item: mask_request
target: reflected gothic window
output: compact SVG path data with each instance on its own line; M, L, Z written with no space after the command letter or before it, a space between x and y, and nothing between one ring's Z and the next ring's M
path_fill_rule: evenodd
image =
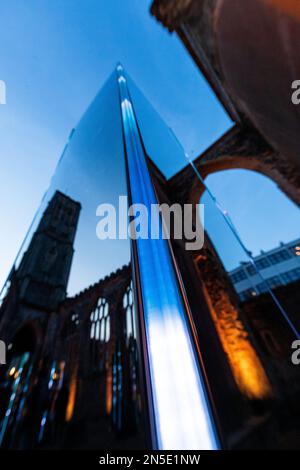
M91 323L90 338L99 341L104 342L108 342L110 338L110 324L109 305L105 298L100 297L98 300L97 305L93 312L92 312L90 317Z
M128 340L132 337L136 339L136 332L134 316L133 307L133 290L132 281L129 286L128 286L123 298L123 307L125 312L126 318L126 336Z
M79 317L78 313L72 313L71 320L74 324L75 323L76 326L80 325L79 324Z
M123 349L122 342L118 342L113 358L112 377L112 418L114 427L118 431L126 430L127 432L136 430L138 425L140 412L140 391L138 383L138 356L137 351L136 328L134 314L134 309L133 286L131 281L123 297L123 311L125 316L124 335L126 339L126 344Z

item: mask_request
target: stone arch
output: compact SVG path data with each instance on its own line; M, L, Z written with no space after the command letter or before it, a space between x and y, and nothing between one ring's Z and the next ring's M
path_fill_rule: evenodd
M255 171L264 175L272 180L285 195L300 207L300 171L282 156L273 150L256 131L243 129L237 126L235 126L223 136L205 152L194 161L194 165L204 180L210 174L229 169L242 169ZM191 165L188 165L169 180L170 194L175 195L176 202L197 204L201 196L205 189L201 184Z
M209 175L218 172L233 169L241 169L258 172L273 181L277 186L286 196L300 207L300 183L296 186L295 182L285 177L276 164L280 160L278 156L264 160L262 160L258 157L251 157L251 158L240 155L226 155L219 158L217 161L209 163L205 163L200 166L201 175L204 180ZM196 179L189 192L188 201L194 204L199 201L205 189L195 174Z

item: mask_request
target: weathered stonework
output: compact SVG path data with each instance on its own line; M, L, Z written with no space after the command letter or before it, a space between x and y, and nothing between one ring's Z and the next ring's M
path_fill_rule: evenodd
M300 108L292 103L292 83L300 77L300 63L295 44L299 43L300 31L300 13L298 0L290 0L286 2L278 0L189 0L155 0L150 11L171 31L176 31L192 57L232 119L241 126L249 125L258 130L275 151L291 162L292 167L300 168L299 153L300 149L299 136Z
M283 157L272 149L258 133L252 129L247 129L235 126L229 131L194 161L194 163L203 180L211 173L228 169L241 168L259 172L268 177L277 184L280 189L300 207L300 173L297 167L295 167ZM174 194L183 203L190 203L197 204L204 190L191 165L188 165L171 178L168 183L170 194Z

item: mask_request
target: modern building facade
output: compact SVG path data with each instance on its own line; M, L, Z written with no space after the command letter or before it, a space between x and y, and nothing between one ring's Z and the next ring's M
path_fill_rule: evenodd
M300 238L291 242L283 244L267 252L263 252L258 256L254 257L254 262L258 269L251 263L242 263L241 266L231 271L229 275L236 291L242 301L248 300L263 293L267 292L268 288L273 289L296 282L300 280Z
M185 156L176 139L126 73L120 64L71 134L50 187L10 274L0 309L0 336L8 345L7 364L1 376L0 443L3 448L23 449L27 448L148 449L288 448L299 442L299 370L291 363L291 344L296 334L269 292L258 298L241 303L232 279L226 271L211 238L206 233L203 248L192 251L185 250L185 239L97 239L96 229L101 203L118 206L120 194L129 196L129 202L143 204L148 207L154 202L183 205L190 202L197 217L195 204L205 188L189 164L168 180L159 170L159 160L175 154ZM236 240L232 239L228 248L233 250ZM244 259L250 262L249 255L244 253ZM214 149L205 152L205 159Z

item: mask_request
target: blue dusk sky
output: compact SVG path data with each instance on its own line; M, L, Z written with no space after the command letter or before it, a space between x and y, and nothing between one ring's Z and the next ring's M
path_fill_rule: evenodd
M0 272L0 285L5 278L32 218L48 185L71 129L76 126L82 115L118 62L122 63L135 82L176 135L188 153L197 156L230 127L231 123L176 35L171 35L149 14L150 0L2 0L0 39L1 50L0 79L7 83L7 105L0 105L0 141L1 171L0 175L1 223L0 241L2 249ZM262 176L239 170L211 176L209 182L219 198L228 209L253 252L274 247L280 240L287 241L297 237L300 219L298 209L277 191L275 185ZM173 161L171 157L161 163L161 168L168 177L184 166L185 162Z

